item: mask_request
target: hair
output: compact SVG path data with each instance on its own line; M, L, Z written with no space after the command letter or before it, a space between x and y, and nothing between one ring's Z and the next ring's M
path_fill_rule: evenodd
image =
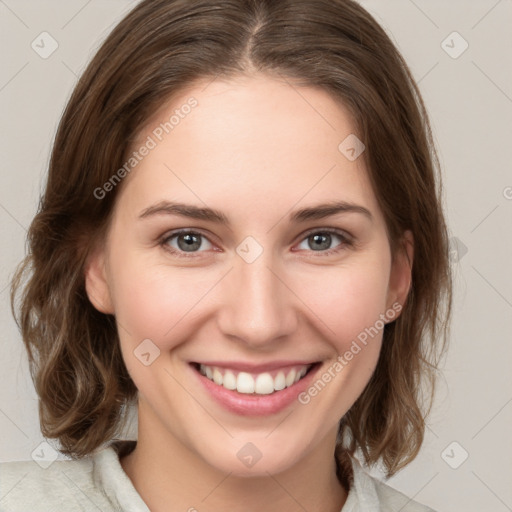
M84 268L92 249L104 242L120 185L98 200L92 191L103 186L123 163L139 130L171 97L202 79L229 78L257 73L288 79L299 86L319 87L348 109L355 120L358 136L366 146L364 157L373 189L385 219L393 258L401 248L403 232L410 229L415 240L410 293L399 317L384 327L382 346L377 366L363 392L340 422L335 456L341 476L348 459L359 448L368 466L382 461L389 477L415 458L423 441L426 416L431 410L439 362L446 350L452 293L447 230L442 209L442 189L440 171L428 117L420 92L403 57L373 17L354 0L144 0L125 16L105 40L78 81L64 111L53 144L45 190L27 236L27 255L17 268L11 282L11 307L27 350L31 374L39 400L40 427L44 437L59 439L61 452L75 459L86 456L117 435L127 406L138 396L123 360L114 316L96 311L86 295Z

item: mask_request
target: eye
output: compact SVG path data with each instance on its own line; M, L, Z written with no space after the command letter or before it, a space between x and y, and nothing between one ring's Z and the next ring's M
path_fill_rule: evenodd
M318 252L322 255L328 255L342 250L347 247L351 247L353 243L349 236L344 233L337 230L329 229L325 229L309 232L300 244L302 245L306 244L306 248L299 245L299 249L310 249L314 252ZM340 241L334 249L332 247L333 242L337 239Z
M212 246L211 242L202 234L194 231L179 231L181 232L176 232L167 236L162 240L161 245L168 249L173 253L179 256L183 256L187 257L187 254L182 253L190 253L203 252L198 249L210 250Z
M353 246L353 242L350 236L343 232L329 228L308 232L299 246L299 250L304 250L319 253L318 256L324 256L332 254ZM205 235L199 232L190 230L181 230L167 235L161 240L160 245L177 257L195 257L195 253L199 253L210 250L214 247ZM340 242L333 248L331 248L336 239ZM307 247L300 247L304 245L305 243Z

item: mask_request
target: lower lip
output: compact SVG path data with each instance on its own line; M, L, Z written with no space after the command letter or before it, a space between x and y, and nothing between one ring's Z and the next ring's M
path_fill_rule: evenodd
M191 365L192 370L204 387L214 400L226 409L239 415L250 416L263 416L275 414L285 409L297 400L298 395L306 390L310 385L320 366L317 362L310 371L301 379L291 386L282 390L266 395L243 394L236 391L226 389L222 386L216 384L206 377L201 374L196 368Z

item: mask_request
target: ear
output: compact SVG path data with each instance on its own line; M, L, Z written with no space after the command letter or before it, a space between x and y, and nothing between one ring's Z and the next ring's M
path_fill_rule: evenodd
M414 252L414 239L411 231L407 229L404 233L399 243L395 254L392 263L388 288L387 305L388 310L394 304L398 302L402 307L404 306L411 287L412 277L412 271Z
M105 250L102 248L96 250L90 254L87 260L84 271L85 277L85 286L88 297L93 306L99 311L106 314L114 314L114 310L107 278L106 265Z

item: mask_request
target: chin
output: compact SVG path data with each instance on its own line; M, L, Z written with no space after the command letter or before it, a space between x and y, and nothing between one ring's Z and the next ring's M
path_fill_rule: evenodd
M297 463L300 458L300 451L291 449L284 451L281 444L281 449L277 449L264 440L260 442L256 441L253 443L249 441L243 443L237 442L235 447L231 447L226 443L224 445L225 449L220 453L210 453L203 459L209 464L221 472L228 473L232 476L244 478L255 477L268 477L270 473L271 475L281 473L289 469Z

